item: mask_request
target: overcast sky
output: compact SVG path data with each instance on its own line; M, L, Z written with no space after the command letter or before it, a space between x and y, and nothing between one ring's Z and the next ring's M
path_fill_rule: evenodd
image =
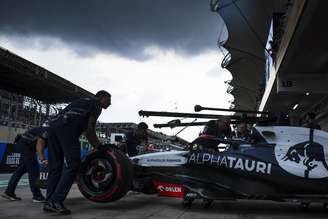
M229 101L233 98L225 92L227 88L223 81L231 79L230 73L220 68L222 56L220 50L216 45L218 38L224 39L228 36L226 29L220 17L209 10L209 0L164 0L160 1L142 0L134 1L130 0L124 1L115 0L79 1L73 0L67 1L59 0L55 1L35 0L26 1L14 0L7 0L0 3L0 46L5 48L61 76L94 93L98 90L103 89L108 90L112 95L112 106L103 112L99 120L105 122L136 122L144 121L150 124L152 129L169 134L175 134L179 129L164 129L158 130L152 128L153 123L168 122L174 118L141 118L137 115L139 110L149 110L187 112L192 112L195 104L216 107L229 107ZM191 140L196 137L202 128L198 127L189 128L178 136Z

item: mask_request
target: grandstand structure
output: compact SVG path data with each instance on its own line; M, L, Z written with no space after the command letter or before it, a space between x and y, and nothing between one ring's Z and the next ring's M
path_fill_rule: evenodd
M93 94L65 79L60 77L46 69L23 58L15 54L4 48L0 47L0 142L12 142L16 134L24 132L28 128L41 125L47 118L57 114L61 107L75 99L86 97L92 97Z
M0 88L10 92L30 97L48 104L55 103L66 103L79 98L89 96L93 96L93 94L67 80L51 72L46 69L31 62L3 48L0 47Z
M10 173L14 171L21 162L21 149L17 145L13 143L16 136L35 126L39 126L47 119L58 114L63 107L73 100L86 97L93 97L94 95L86 90L55 74L5 49L0 47L0 173ZM97 123L96 132L99 138L102 143L110 143L111 132L116 131L120 127L120 132L124 133L138 126L132 123L118 125ZM81 154L88 153L92 147L83 135L80 138ZM150 142L163 143L166 136L157 134L154 132L150 131ZM165 150L172 144L168 143L165 147Z
M0 47L0 143L12 143L16 135L24 132L28 129L35 126L40 126L48 118L56 115L65 105L74 100L85 97L92 97L95 95L88 91L38 65L31 62L11 52L4 48ZM132 123L97 123L97 132L98 136L102 141L107 142L112 133L125 133L136 128L138 124ZM169 136L149 130L148 132L151 142L162 142L170 139ZM174 138L175 142L183 144L187 142L179 138ZM84 142L85 138L81 138Z

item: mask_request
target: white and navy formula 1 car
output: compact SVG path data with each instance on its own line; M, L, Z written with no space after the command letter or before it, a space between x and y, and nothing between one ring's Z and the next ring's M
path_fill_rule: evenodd
M128 158L118 150L110 146L100 151L93 152L87 156L82 163L78 179L78 185L81 192L87 199L97 202L109 202L117 200L124 196L130 189L147 194L157 194L161 196L178 197L183 198L185 205L190 206L193 200L199 198L204 200L204 207L209 206L213 200L258 199L280 201L298 201L306 208L311 202L321 202L326 207L328 200L328 132L299 127L275 126L254 126L250 141L227 139L221 139L210 136L199 136L186 150L151 153ZM227 147L224 151L218 150L223 144Z

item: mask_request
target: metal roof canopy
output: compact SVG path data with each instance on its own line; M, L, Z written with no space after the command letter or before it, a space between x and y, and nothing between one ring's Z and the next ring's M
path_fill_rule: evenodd
M0 47L0 88L8 91L30 97L44 102L45 103L66 103L82 97L91 97L93 94L41 67L23 58L16 55L5 49Z
M220 0L219 5L218 12L225 22L229 35L227 42L219 42L220 45L225 47L231 53L231 59L228 65L222 67L225 67L231 72L233 79L230 85L235 88L231 93L235 99L233 103L235 108L250 109L256 109L258 98L260 94L260 84L263 78L265 66L265 48L271 20L273 12L280 12L284 10L287 0Z
M323 24L328 18L328 14L325 12L328 6L328 2L323 0L319 1L307 1L296 25L295 29L290 29L286 31L292 31L289 43L284 47L280 47L277 55L280 59L277 60L277 67L276 65L278 79L285 77L299 78L301 80L306 80L307 77L311 77L317 81L316 86L326 88L324 82L327 81L328 63L327 53L328 45L328 33L324 28ZM270 94L264 109L278 110L283 111L290 111L297 114L303 114L311 110L323 100L327 97L327 92L312 92L306 88L316 85L302 86L303 92L281 92L277 93L277 77L276 80L270 91ZM292 109L295 104L300 104L296 110Z

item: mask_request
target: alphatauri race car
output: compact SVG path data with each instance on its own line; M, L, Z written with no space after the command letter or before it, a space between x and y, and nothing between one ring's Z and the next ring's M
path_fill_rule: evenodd
M176 197L182 198L184 205L190 206L194 199L202 199L205 207L210 205L213 200L235 200L240 199L286 201L300 202L305 209L312 202L321 202L326 208L328 201L328 167L327 163L328 145L328 132L301 127L279 126L254 126L249 140L221 139L206 135L200 136L191 143L188 149L177 151L159 152L141 155L129 158L116 148L109 146L99 151L90 153L83 161L78 176L78 186L81 192L87 199L97 202L110 202L120 199L130 190L141 192L147 194L157 194L161 196Z

